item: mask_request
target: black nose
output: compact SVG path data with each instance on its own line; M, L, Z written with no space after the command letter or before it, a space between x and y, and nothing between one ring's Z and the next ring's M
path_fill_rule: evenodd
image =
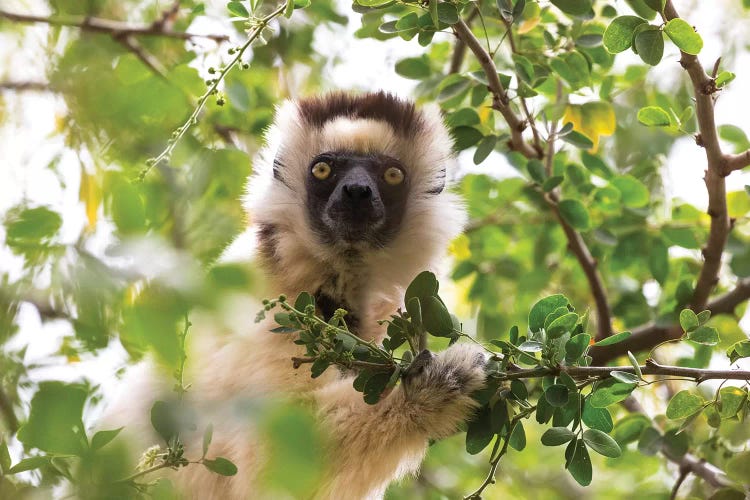
M351 183L353 184L348 184L343 187L345 198L353 202L356 202L368 200L372 198L372 189L367 185L356 183Z

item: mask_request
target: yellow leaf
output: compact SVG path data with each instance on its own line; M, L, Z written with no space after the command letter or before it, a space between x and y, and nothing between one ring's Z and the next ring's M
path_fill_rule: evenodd
M750 195L744 191L736 191L734 192L727 193L727 201L729 216L735 218L744 218L750 216Z
M538 25L541 19L540 17L535 17L533 18L524 20L518 27L518 34L524 34L529 32Z
M608 136L613 134L616 128L616 120L614 111L612 107L609 103L602 101L594 101L579 105L571 104L566 107L563 119L564 123L571 122L575 130L585 135L591 139L594 145L590 151L595 151L598 149L599 137L603 135Z
M471 252L469 246L469 238L463 234L454 239L449 248L449 253L457 260L465 260L471 258Z
M82 167L81 172L81 180L79 194L79 199L84 203L87 220L87 230L93 230L96 226L98 210L101 200L101 189L95 175L89 175Z

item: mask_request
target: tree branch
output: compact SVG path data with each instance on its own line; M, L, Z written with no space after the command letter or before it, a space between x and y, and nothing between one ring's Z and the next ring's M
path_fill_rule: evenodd
M624 341L610 346L596 347L592 350L593 364L601 365L624 354L628 351L637 352L646 350L665 341L679 338L683 332L678 324L666 325L654 323L649 323L633 330L631 336ZM711 311L712 315L731 314L738 305L750 299L750 278L745 278L738 281L734 289L714 299L707 304L706 308Z
M750 149L744 152L739 154L728 154L724 155L724 167L723 172L725 176L736 170L740 170L750 165Z
M750 371L738 370L712 370L665 365L661 365L650 359L640 368L643 375L653 375L690 378L699 383L708 380L716 379L721 380L750 380ZM556 376L563 372L575 378L608 377L612 371L617 371L635 374L635 368L629 364L628 366L562 366L555 368L541 368L521 369L507 373L501 379L506 380L533 378L538 378L550 375Z
M472 32L468 26L463 20L459 20L453 27L455 35L467 45L477 59L487 78L489 90L493 95L493 108L501 113L509 127L511 135L510 145L511 149L517 151L528 158L539 158L543 157L543 152L537 150L524 140L522 133L527 124L513 112L509 106L510 100L505 89L499 79L496 67L492 58Z
M597 313L597 330L596 339L600 340L612 335L611 314L609 303L602 279L598 271L597 261L594 259L580 233L567 223L560 213L558 205L559 199L555 191L545 194L545 199L555 215L567 238L569 247L576 257L586 277L595 302Z
M699 275L690 305L694 311L704 310L714 286L717 284L723 251L731 228L727 207L725 178L727 174L728 162L721 149L714 117L714 101L713 94L718 90L715 84L715 80L706 73L696 56L681 52L680 64L687 71L693 86L696 105L696 114L699 131L696 141L706 150L707 167L704 179L708 193L708 213L711 218L708 241L703 250L704 262ZM679 17L671 1L666 0L663 17L665 22Z
M185 40L191 40L195 38L204 38L212 40L218 43L230 40L228 35L208 34L203 34L175 31L168 27L166 23L161 20L145 26L135 26L123 22L92 17L71 16L61 17L48 17L16 13L0 10L0 17L16 22L27 23L43 23L56 26L74 27L83 31L107 34L114 37L145 36L155 36Z

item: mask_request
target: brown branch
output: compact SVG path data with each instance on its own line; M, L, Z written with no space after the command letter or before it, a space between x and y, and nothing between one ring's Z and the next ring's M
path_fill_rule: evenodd
M637 352L646 350L665 341L680 338L683 332L679 324L661 325L654 323L649 323L633 330L631 336L624 341L610 346L592 348L593 364L601 365L624 354L628 351ZM750 278L745 278L738 281L734 289L712 300L706 307L713 315L726 314L732 314L735 308L739 305L750 299Z
M495 64L488 52L484 49L469 27L462 19L452 27L456 36L465 43L475 56L487 77L489 90L493 95L493 108L501 113L509 127L511 136L510 143L511 149L517 151L528 158L539 158L543 157L543 152L536 149L524 140L522 132L526 127L526 123L513 112L509 106L510 100L499 78Z
M40 91L38 92L48 91L52 90L48 82L23 81L18 82L0 82L0 90L19 91Z
M61 17L48 17L16 13L0 10L0 17L16 22L27 23L42 23L57 26L74 27L83 31L107 34L114 37L143 36L155 36L185 40L191 40L195 38L204 38L212 40L218 43L230 40L228 35L208 34L200 34L187 32L175 31L168 27L167 23L157 22L144 26L135 26L123 22L92 17L71 16Z
M600 340L612 335L611 314L609 303L602 279L599 273L597 261L594 259L580 233L567 223L560 213L558 205L559 199L556 192L552 192L545 195L545 199L553 212L564 232L568 241L568 245L578 261L587 279L595 304L597 312L597 331L596 338Z
M132 35L120 36L119 35L114 37L118 42L131 52L147 67L155 74L161 78L166 80L166 73L164 68L160 61L147 52L142 46Z
M711 218L708 240L703 250L704 262L699 275L690 305L695 312L705 308L714 287L718 282L722 255L731 227L727 208L725 175L727 175L727 160L721 149L714 117L714 94L717 90L714 79L707 74L696 56L681 52L680 64L686 70L693 85L699 133L697 141L705 150L707 161L707 167L704 179L708 193L708 213ZM679 17L671 1L666 0L663 17L665 22Z
M467 50L467 45L461 38L457 38L455 42L448 73L452 74L460 72ZM479 13L479 6L476 6L465 20L467 26L470 26L472 22Z
M650 359L639 369L643 375L651 375L689 378L699 383L707 380L750 380L750 371L738 370L712 370L665 365L661 365ZM635 368L631 365L626 366L562 366L555 368L541 367L543 368L520 369L503 375L500 379L509 380L531 378L538 378L550 375L556 376L564 372L574 378L589 378L593 377L604 378L609 377L612 371L617 371L635 374Z
M744 152L739 154L725 154L724 157L723 173L725 177L735 170L740 170L750 165L750 149Z

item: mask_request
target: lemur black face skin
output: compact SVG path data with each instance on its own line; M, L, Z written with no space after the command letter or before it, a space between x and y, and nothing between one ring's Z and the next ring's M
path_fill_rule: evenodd
M403 217L409 192L409 179L405 168L397 159L383 155L338 151L320 154L312 159L306 181L308 215L313 227L320 235L323 241L330 244L342 243L351 244L362 242L374 247L384 247L398 231Z

